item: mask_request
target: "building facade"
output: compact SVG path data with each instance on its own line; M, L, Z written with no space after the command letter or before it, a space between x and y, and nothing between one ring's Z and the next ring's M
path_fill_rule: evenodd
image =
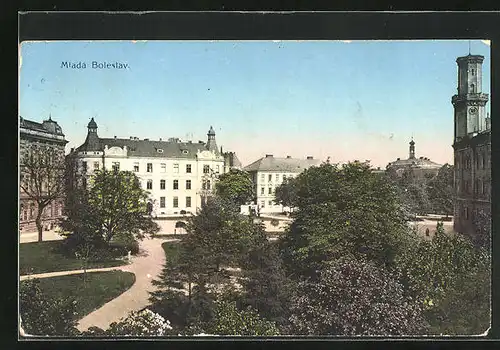
M211 195L218 176L231 167L225 165L225 159L232 159L236 156L224 155L217 146L214 131L211 126L207 136L207 142L182 142L177 138L171 138L166 141L160 140L139 139L133 136L128 139L116 138L99 138L97 131L97 123L92 119L88 125L88 133L85 141L82 145L71 151L69 158L77 175L81 176L85 182L97 169L116 169L134 172L140 180L142 186L149 194L149 202L152 207L152 215L157 217L195 213L207 196Z
M255 203L257 211L261 213L265 213L282 212L284 208L275 202L275 191L278 186L282 184L285 179L295 177L309 167L320 165L321 161L309 156L305 159L298 159L288 156L285 158L279 158L269 154L242 169L246 171L250 174L253 182L256 195L256 199Z
M425 157L416 157L415 148L415 143L413 139L409 142L409 155L407 159L398 159L388 164L386 168L386 172L391 172L398 176L402 176L406 170L411 170L413 174L416 178L434 177L442 166L441 164L436 163Z
M454 215L454 231L472 236L480 232L477 219L485 216L489 219L491 215L491 136L490 119L485 107L490 96L482 92L482 70L483 56L470 54L456 59L458 67L458 83L457 94L452 97L452 103L454 107L454 124L455 128L453 145L455 170L454 178L455 188Z
M53 147L56 151L54 154L64 159L66 140L61 128L58 124L50 118L40 123L20 117L19 126L19 157L20 163L29 150L30 145L40 145ZM19 200L19 228L21 232L37 232L35 220L38 210L37 205L33 198L27 195L20 185ZM61 198L57 198L49 203L42 215L42 221L45 230L52 229L63 215L64 198L61 195ZM21 171L19 176L24 176Z

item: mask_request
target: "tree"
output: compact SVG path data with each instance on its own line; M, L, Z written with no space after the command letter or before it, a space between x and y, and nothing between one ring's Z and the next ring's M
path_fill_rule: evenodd
M280 204L285 207L292 209L297 199L297 193L295 185L296 182L291 178L287 178L276 188L275 193L275 202Z
M74 207L68 210L68 217L62 225L73 234L89 236L93 239L98 236L105 244L109 244L111 240L116 239L129 240L143 237L145 233L156 233L160 227L146 214L147 204L147 192L142 189L138 178L131 172L125 171L107 170L103 169L95 173L91 178L88 189L79 189L80 198L74 202Z
M488 250L490 249L491 235L491 215L489 211L483 210L478 210L474 218L475 235L473 236L473 240L476 245L483 248Z
M42 217L45 208L54 201L62 197L64 193L64 178L65 172L64 151L54 146L36 143L32 143L25 146L22 150L20 162L20 188L37 206L37 212L35 221L38 233L38 240L40 243L43 239L43 223Z
M303 276L313 276L323 263L350 253L360 257L366 257L380 265L389 266L394 263L396 255L403 253L408 241L409 231L404 211L395 186L388 178L373 173L368 164L354 163L342 165L324 164L318 167L309 168L292 181L297 190L297 197L293 204L297 209L293 214L294 220L281 239L280 245L288 271Z
M242 258L240 265L242 268L242 277L241 282L243 293L241 300L241 304L245 307L249 306L258 312L260 316L270 321L275 322L280 329L282 334L287 332L289 312L289 305L292 291L294 284L286 275L278 250L277 244L269 241L263 226L259 226L251 239L246 244L247 249Z
M453 166L445 163L439 170L436 176L429 181L427 186L427 190L431 206L435 213L445 214L446 216L453 215L454 178L454 171Z
M410 299L404 296L403 287L386 271L363 259L348 256L327 263L320 271L318 279L302 281L291 304L292 314L291 321L296 334L357 336L361 335L370 336L407 335L420 334L426 327L419 305Z
M40 288L38 279L29 279L20 283L19 290L19 305L21 320L21 324L26 334L40 336L48 335L69 336L78 334L76 327L76 301L71 298L62 298L46 297Z
M254 199L255 195L254 186L251 177L247 172L236 169L231 169L230 171L219 176L218 180L215 185L216 195L232 202L239 206L246 204Z
M279 330L275 324L260 317L256 311L250 308L243 310L238 310L235 302L230 302L223 300L216 302L213 320L198 327L210 334L225 335L258 336L274 336L279 335Z

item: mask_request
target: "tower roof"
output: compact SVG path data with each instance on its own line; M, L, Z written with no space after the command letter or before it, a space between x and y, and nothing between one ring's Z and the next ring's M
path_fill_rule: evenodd
M96 129L97 127L96 121L95 123L93 116L88 124L88 128L91 129L91 128Z
M210 128L208 132L208 135L211 136L215 136L215 132L212 126L210 126Z
M455 61L459 64L463 62L475 61L476 62L482 63L484 59L484 56L480 55L473 55L469 54L466 56L458 57Z

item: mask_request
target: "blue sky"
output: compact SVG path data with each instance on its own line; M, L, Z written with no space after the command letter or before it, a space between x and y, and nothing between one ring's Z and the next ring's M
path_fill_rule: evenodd
M310 155L323 159L330 156L333 161L361 160L370 159L373 165L384 167L390 161L407 156L409 139L414 135L417 156L425 156L441 163L452 161L453 124L452 95L456 93L457 77L456 57L468 54L469 41L447 41L224 41L203 41L29 42L21 44L20 93L20 116L39 122L51 115L61 126L69 141L68 148L78 146L84 141L89 117L94 117L99 127L98 132L101 137L137 137L154 139L175 137L204 140L211 124L216 131L218 144L229 150L235 151L245 165L265 155L304 157ZM485 56L483 67L483 92L490 92L490 47L482 41L471 41L471 53ZM89 68L92 61L127 63L130 68L123 70ZM60 68L62 61L87 63L87 69Z

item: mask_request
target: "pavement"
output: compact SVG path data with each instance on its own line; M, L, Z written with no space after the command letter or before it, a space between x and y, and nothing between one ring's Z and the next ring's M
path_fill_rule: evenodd
M38 240L38 233L36 232L22 232L20 235L20 243L24 243L37 242ZM61 240L65 237L61 236L60 236L56 230L52 230L48 231L44 231L43 234L43 241Z
M83 269L81 270L60 271L45 273L26 275L19 276L21 281L29 279L34 279L47 278L68 275L81 274L85 272ZM94 272L101 272L118 270L122 270L122 267L117 266L119 267L98 268L88 269L86 271L87 273Z
M102 329L107 329L112 322L116 322L125 317L131 312L141 310L149 305L149 292L153 291L157 288L152 285L152 280L156 279L162 271L165 261L165 253L160 244L166 241L176 241L176 239L168 239L150 238L143 240L140 244L141 250L138 255L132 258L131 264L124 266L114 268L120 270L134 273L136 277L135 283L126 291L116 298L107 303L100 308L92 312L80 320L77 327L81 331L87 330L90 326L96 326Z

